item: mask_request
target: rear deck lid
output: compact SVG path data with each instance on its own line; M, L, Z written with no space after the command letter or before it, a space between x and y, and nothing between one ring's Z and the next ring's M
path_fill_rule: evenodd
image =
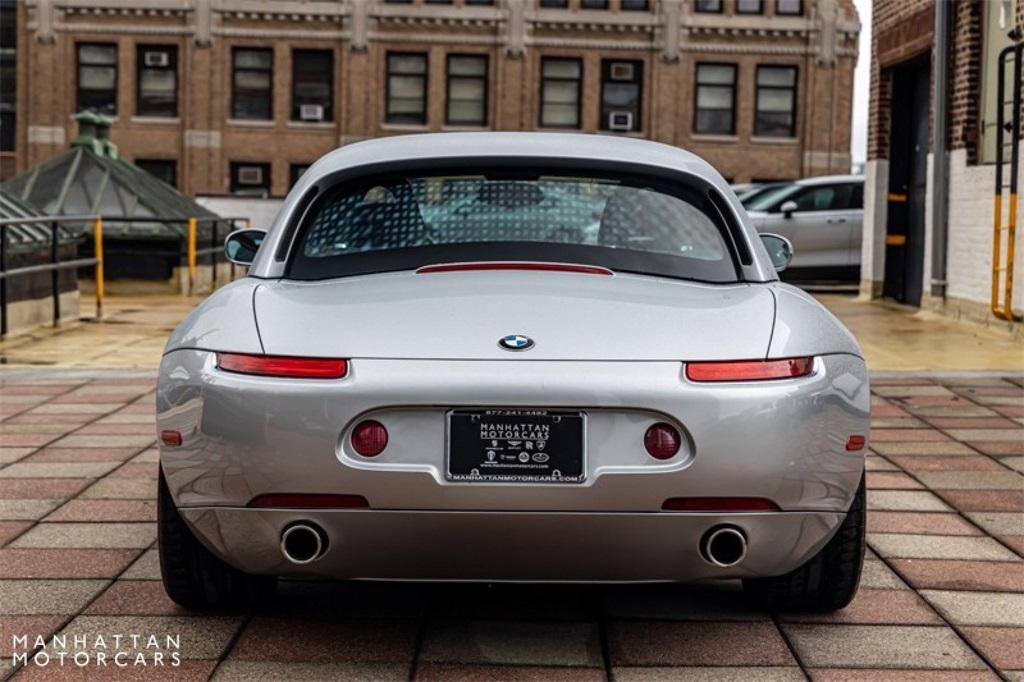
M618 274L614 276L558 272L480 271L417 273L409 271L311 282L273 281L260 284L254 298L255 314L266 354L359 358L456 359L478 360L520 358L527 360L652 360L668 361L764 358L768 348L774 317L774 299L768 287L758 284L715 285L653 277ZM516 354L498 345L508 335L527 336L534 344L526 351Z

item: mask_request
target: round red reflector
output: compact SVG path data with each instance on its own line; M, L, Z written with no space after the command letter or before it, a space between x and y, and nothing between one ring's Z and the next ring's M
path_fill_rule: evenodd
M647 451L653 458L664 460L670 459L677 454L681 445L681 438L679 433L672 425L665 423L657 423L648 428L644 437L644 444Z
M378 455L386 448L388 441L388 434L386 428L379 422L371 420L360 422L353 430L351 436L352 448L359 454L366 457L372 457Z

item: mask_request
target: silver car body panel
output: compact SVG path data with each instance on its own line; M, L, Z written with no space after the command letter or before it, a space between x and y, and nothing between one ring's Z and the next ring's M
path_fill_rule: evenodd
M843 514L831 512L754 513L737 515L624 513L384 511L344 510L261 510L217 507L183 509L183 516L214 553L235 566L252 573L304 577L390 580L558 582L643 582L756 577L781 574L805 562L817 552L842 521ZM286 561L277 549L281 529L296 521L314 521L332 538L324 557L314 562L297 566ZM740 528L749 539L748 559L733 568L721 568L698 559L696 548L707 529L724 524Z
M660 580L777 575L796 568L827 542L843 518L863 475L864 452L845 449L849 435L868 435L870 402L866 365L853 337L814 299L776 280L714 285L638 275L510 271L428 273L400 272L299 283L274 277L263 246L262 274L226 286L205 300L170 337L161 365L157 397L157 429L181 432L181 447L161 447L161 463L171 496L198 538L226 561L249 572L359 578L578 581ZM585 478L582 483L455 482L446 478L447 414L457 408L571 409L585 414ZM271 378L225 372L217 367L217 352L345 357L351 360L348 375L338 381ZM815 355L810 376L765 382L693 383L685 377L687 361L782 358ZM283 528L297 519L317 522L330 536L327 555L300 568L284 562L278 545ZM740 527L749 537L748 558L733 568L716 567L700 558L697 542L708 529L725 522ZM717 514L661 511L665 500L677 497L764 497L777 503L778 512ZM246 507L259 494L333 493L364 496L369 509L267 509ZM390 440L381 455L366 459L352 450L349 435L356 424L369 417L386 425ZM683 436L680 452L669 460L655 460L644 451L643 433L657 421L674 425ZM496 345L507 334L528 334L536 343L529 351L510 353ZM707 173L680 151L668 147L683 166ZM322 172L304 174L307 187Z
M313 282L268 281L255 291L255 309L265 353L333 357L490 360L508 360L508 352L498 347L497 340L508 334L525 334L536 343L524 360L709 360L765 357L775 313L772 291L765 285L711 285L661 278L619 274L612 276L553 272L479 271L418 274L408 271ZM702 334L725 318L732 320L732 333L725 335Z

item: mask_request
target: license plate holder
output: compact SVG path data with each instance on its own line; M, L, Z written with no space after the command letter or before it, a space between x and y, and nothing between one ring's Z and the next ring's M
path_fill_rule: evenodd
M446 479L453 482L530 483L550 483L567 484L582 483L586 477L585 452L585 413L579 411L530 409L486 409L470 410L458 409L447 412Z

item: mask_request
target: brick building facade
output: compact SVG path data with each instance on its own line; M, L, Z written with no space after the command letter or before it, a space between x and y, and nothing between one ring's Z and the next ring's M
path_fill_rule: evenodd
M1020 40L1024 25L1024 0L959 0L950 4L948 41L935 38L936 0L875 0L873 7L870 98L861 283L862 295L888 297L960 317L1005 325L991 313L996 145L997 59L1000 50ZM943 188L936 185L935 149L936 113L935 68L939 51L945 51L948 69L943 164L947 179ZM1018 316L1024 305L1024 230L1017 230L1011 306ZM908 82L928 87L917 122L907 122L904 111L915 106ZM1004 78L1007 99L1013 84L1010 68ZM1008 223L1008 200L1003 199L1002 224ZM1023 205L1017 208L1017 225L1024 223ZM1009 325L1014 334L1022 334L1018 321ZM1008 252L1004 231L999 253ZM1023 172L1016 192L1024 191ZM1008 120L1013 108L1005 105L1004 112ZM892 127L903 125L901 136ZM1005 276L999 290L1005 292Z
M19 4L16 161L18 173L66 148L75 131L70 115L86 106L115 116L112 136L124 156L169 179L187 194L265 193L281 197L304 167L335 146L378 135L445 130L571 130L642 136L684 147L706 157L731 181L783 179L848 171L853 79L859 23L851 0L453 0L220 0L93 0L27 0Z

